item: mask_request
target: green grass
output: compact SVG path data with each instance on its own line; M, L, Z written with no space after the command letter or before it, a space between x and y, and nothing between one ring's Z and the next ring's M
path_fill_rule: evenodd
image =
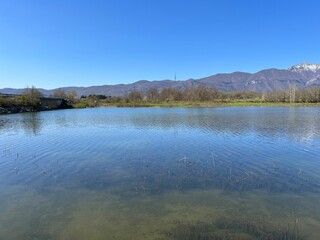
M86 103L84 102L80 102L72 105L74 106L72 107L77 108L86 108Z

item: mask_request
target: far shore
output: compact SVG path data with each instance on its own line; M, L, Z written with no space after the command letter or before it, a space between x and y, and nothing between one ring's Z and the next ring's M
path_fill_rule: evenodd
M142 107L159 108L198 108L231 107L248 107L252 106L271 107L319 107L320 103L300 103L278 102L274 102L252 101L238 101L230 100L232 101L218 102L214 102L210 101L200 102L171 101L158 103L143 102L128 102L110 103L102 101L96 106L87 106L84 104L77 105L76 103L73 107L75 109L84 108L107 107L125 107L138 108ZM35 112L56 110L58 109L54 109L42 108L36 109L27 106L25 107L10 106L5 108L0 107L0 115L5 114L9 114L31 112Z
M193 107L248 107L253 106L276 107L297 107L320 106L320 103L299 103L277 102L265 102L243 101L237 101L215 102L193 102L169 101L171 102L154 103L142 102L138 102L134 103L132 102L126 103L120 102L122 103L103 103L99 106L104 107L161 107L186 107L184 108Z

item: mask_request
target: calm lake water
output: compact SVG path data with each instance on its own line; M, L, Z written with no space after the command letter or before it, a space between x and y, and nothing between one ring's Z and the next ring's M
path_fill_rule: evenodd
M0 116L0 240L43 240L158 239L320 239L320 107L230 107L226 108L105 108L51 111Z

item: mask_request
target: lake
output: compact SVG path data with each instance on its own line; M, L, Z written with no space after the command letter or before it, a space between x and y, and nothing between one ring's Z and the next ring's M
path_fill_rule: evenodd
M43 240L158 239L309 239L320 239L320 107L227 107L222 108L100 108L73 110L64 110L6 115L0 116L0 240Z

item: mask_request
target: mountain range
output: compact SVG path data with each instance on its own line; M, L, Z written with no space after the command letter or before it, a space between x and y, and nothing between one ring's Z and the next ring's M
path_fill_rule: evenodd
M67 92L72 91L76 91L78 96L94 94L99 94L109 96L122 96L134 90L136 90L144 92L151 88L155 88L159 90L166 87L171 87L179 89L184 89L193 87L204 86L207 88L215 88L220 91L226 92L235 91L249 91L264 92L278 90L284 90L288 89L290 85L294 85L299 88L304 88L312 86L320 86L320 64L301 63L290 67L287 69L277 69L275 68L262 70L255 73L238 72L228 73L222 73L198 79L180 80L176 81L172 80L161 80L151 81L143 80L128 84L104 85L100 86L80 87L64 87L60 88ZM23 92L23 89L3 88L5 89L0 89L0 93L13 94L19 94ZM48 90L46 89L38 89L46 96L52 95L55 89Z

